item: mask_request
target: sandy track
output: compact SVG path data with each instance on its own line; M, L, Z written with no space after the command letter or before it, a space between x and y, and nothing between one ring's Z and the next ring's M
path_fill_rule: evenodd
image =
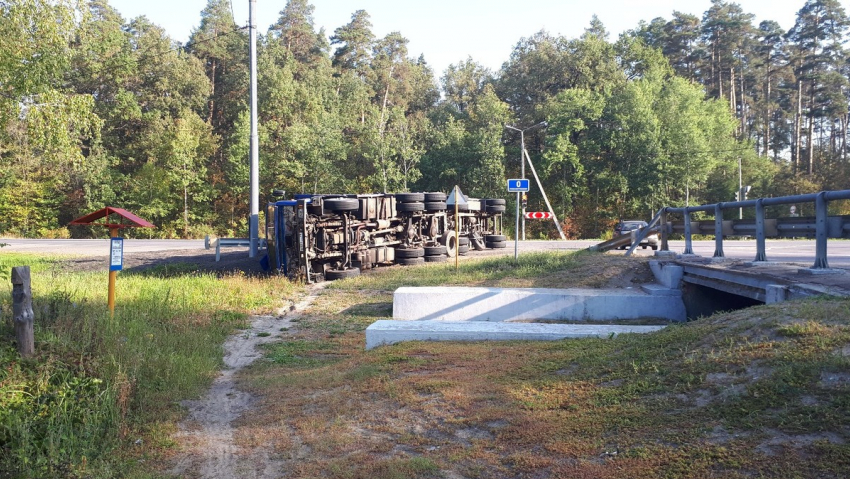
M250 409L255 398L250 394L236 387L235 377L239 371L263 355L256 346L277 340L277 332L282 328L291 326L292 319L298 317L315 299L327 283L320 283L311 287L308 294L302 301L276 316L257 316L253 318L250 328L231 337L225 343L225 368L215 380L205 396L197 400L189 400L182 403L190 411L187 417L179 426L179 430L174 437L182 449L170 473L182 477L213 479L247 478L252 479L271 479L283 477L283 461L274 458L271 448L242 449L235 443L233 422Z

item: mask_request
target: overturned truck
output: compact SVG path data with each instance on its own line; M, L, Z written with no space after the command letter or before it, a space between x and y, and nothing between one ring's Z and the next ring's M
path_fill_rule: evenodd
M447 205L447 195L440 192L424 193L371 194L357 195L295 195L293 199L276 201L268 204L266 219L266 237L271 267L293 279L302 279L309 283L357 276L363 270L377 266L394 264L409 265L445 261L456 254L465 255L470 249L505 248L505 237L502 233L502 214L505 210L505 199L467 199L466 204L457 206L460 211L456 222L453 205Z

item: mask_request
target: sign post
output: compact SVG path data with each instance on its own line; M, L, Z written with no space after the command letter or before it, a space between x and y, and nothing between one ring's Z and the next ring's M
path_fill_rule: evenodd
M461 220L459 214L459 207L468 205L467 199L456 184L446 201L447 206L455 206L455 248L454 246L455 253L455 261L456 271L459 269L459 257L460 238ZM445 245L450 248L448 241Z
M514 255L515 261L518 260L519 223L520 221L520 203L521 201L520 197L521 193L529 192L529 179L508 179L507 186L508 192L517 192L516 207L515 240L515 250Z
M118 237L118 228L110 228L110 262L108 288L108 306L111 316L114 316L115 302L115 294L117 274L123 267L123 238Z
M70 225L99 226L104 226L108 228L110 233L110 254L108 288L108 307L111 317L114 317L117 272L123 269L123 238L118 236L121 228L138 227L154 228L153 224L124 209L113 207L107 207L71 221ZM110 215L117 216L117 222L110 222ZM103 219L101 223L94 222Z

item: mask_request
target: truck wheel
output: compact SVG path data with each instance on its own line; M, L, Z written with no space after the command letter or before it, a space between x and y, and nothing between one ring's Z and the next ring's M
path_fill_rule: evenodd
M424 202L424 209L428 211L443 211L447 209L447 206L444 200L443 202Z
M421 248L396 248L395 253L396 258L416 258L421 257L425 255L425 249Z
M425 192L424 195L424 202L445 202L447 198L447 194L440 192Z
M486 235L485 237L485 241L488 242L502 242L506 241L506 236L504 235Z
M480 235L476 234L471 237L471 244L474 249L480 251L485 249L485 242L482 240Z
M506 242L504 241L497 241L495 242L487 242L486 245L487 248L495 249L502 248L506 248Z
M408 203L397 203L396 208L398 212L416 212L421 211L425 209L425 204L421 202L410 202Z
M507 210L505 205L492 205L488 204L485 208L485 212L493 214L498 213L503 213Z
M651 249L654 251L656 251L658 248L658 246L656 245L651 245Z
M424 261L430 263L435 263L446 262L449 258L445 255L435 255L433 256L426 256L424 257Z
M467 254L470 248L468 244L466 245L460 245L458 248L458 253L459 255L463 255Z
M446 231L440 239L440 243L445 246L446 246L447 252L446 254L450 257L454 257L456 253L458 245L456 234L454 231Z
M482 204L486 206L490 206L501 205L503 206L506 205L506 201L504 199L492 198L488 198L490 199L486 199L482 200Z
M425 260L423 257L417 257L413 258L398 258L394 261L398 264L407 266L424 264Z
M460 236L458 242L459 245L462 246L466 246L468 247L470 243L469 237L465 236Z
M425 246L424 249L424 257L435 256L445 256L447 253L447 246Z
M425 193L396 193L394 196L397 202L406 203L417 202L421 202L425 201Z
M325 280L335 280L355 277L360 275L361 272L359 268L352 268L340 270L332 269L325 272Z
M323 200L323 204L325 209L330 211L337 212L351 211L359 209L359 200L351 198L332 198Z

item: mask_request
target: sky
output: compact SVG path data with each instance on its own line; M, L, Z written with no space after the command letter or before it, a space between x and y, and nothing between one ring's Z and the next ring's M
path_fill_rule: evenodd
M313 0L315 29L323 28L328 36L337 28L350 22L352 13L361 8L369 13L375 35L379 38L393 31L398 31L409 40L408 48L409 56L417 59L421 53L439 78L449 65L463 61L469 56L495 73L508 58L518 41L541 30L571 38L580 37L595 13L600 18L614 41L621 32L637 27L640 20L650 21L658 16L670 20L674 9L701 17L711 4L710 0L530 0L522 1L488 0ZM126 20L142 15L164 28L175 41L185 42L200 22L200 14L208 0L111 0L110 4L118 10ZM754 25L764 20L775 20L786 31L793 26L797 12L806 0L738 0L744 11L755 15ZM277 19L287 0L256 0L257 10L255 16L259 32L264 33ZM236 24L248 25L249 0L231 0Z

